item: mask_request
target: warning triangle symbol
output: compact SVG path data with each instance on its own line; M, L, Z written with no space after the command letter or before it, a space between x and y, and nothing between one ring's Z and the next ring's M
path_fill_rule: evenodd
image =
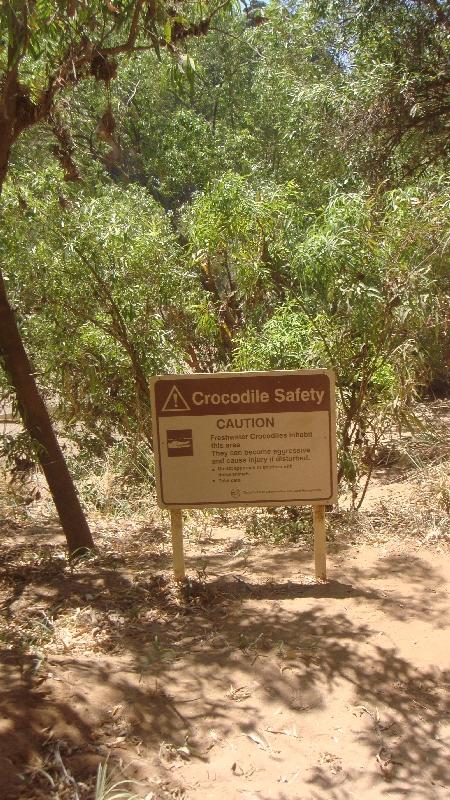
M161 410L163 412L174 412L191 411L190 407L184 398L179 390L176 385L173 385Z

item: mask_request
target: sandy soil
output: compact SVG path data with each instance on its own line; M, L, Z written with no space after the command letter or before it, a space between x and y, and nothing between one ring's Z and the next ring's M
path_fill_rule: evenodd
M21 620L43 654L41 659L15 648L4 651L1 665L2 703L0 766L3 799L53 796L51 781L62 791L57 761L88 790L96 765L109 751L128 776L140 779L139 796L153 798L256 798L260 800L376 798L448 798L450 789L450 640L448 632L450 565L447 552L403 542L335 541L331 548L328 583L316 583L312 576L311 554L306 548L247 544L241 528L214 527L207 539L187 546L188 573L201 576L180 594L169 578L167 548L155 545L154 531L135 531L141 556L133 573L118 559L109 564L85 564L69 575L62 560L47 558L58 533L51 529L20 530L6 538L7 551L17 567L10 565L5 612ZM29 535L41 556L41 563L24 564ZM67 780L67 797L74 796Z
M367 496L367 510L358 516L342 512L329 515L329 581L315 582L309 534L300 543L276 545L252 539L239 519L192 518L188 526L186 552L189 581L181 591L171 580L168 525L98 521L96 535L101 555L72 567L65 560L61 532L55 525L3 520L0 600L4 617L0 631L0 797L4 800L66 800L92 798L97 765L108 757L117 774L136 780L137 795L148 800L332 800L408 798L415 800L439 800L450 797L450 638L449 634L450 534L425 499L434 488L431 471L425 484L416 475L375 482Z

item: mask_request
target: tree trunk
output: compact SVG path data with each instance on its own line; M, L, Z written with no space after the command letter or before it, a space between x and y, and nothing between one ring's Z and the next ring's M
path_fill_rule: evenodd
M94 548L94 543L74 485L58 442L46 407L40 395L33 375L33 371L24 347L13 310L8 300L2 275L0 274L0 350L5 370L16 393L19 411L25 427L37 446L39 461L47 480L67 541L70 554Z
M93 539L63 455L59 445L46 407L39 393L17 324L15 314L9 303L3 278L0 270L0 353L5 371L16 394L20 414L26 429L37 446L39 461L47 480L67 541L69 553L82 552L94 547ZM0 195L8 170L11 148L18 134L18 99L20 94L18 80L17 63L14 59L14 49L10 45L9 60L13 65L4 80L0 105ZM11 25L17 25L17 17L13 15Z

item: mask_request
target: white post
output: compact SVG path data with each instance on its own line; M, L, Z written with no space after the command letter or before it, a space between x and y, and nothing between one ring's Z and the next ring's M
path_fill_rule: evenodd
M175 580L180 582L185 579L185 568L183 548L183 528L182 509L171 510L171 530L172 538L173 560L173 570Z
M313 506L314 547L315 571L316 579L326 580L326 538L325 515L325 505Z

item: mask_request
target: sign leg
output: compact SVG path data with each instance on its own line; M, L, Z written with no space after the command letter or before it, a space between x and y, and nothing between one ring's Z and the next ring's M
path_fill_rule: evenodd
M315 570L315 575L317 579L326 580L326 539L325 516L325 506L320 505L313 507L314 546Z
M172 538L173 560L173 568L175 580L180 582L185 579L185 568L183 546L183 528L182 509L171 510L171 530Z

